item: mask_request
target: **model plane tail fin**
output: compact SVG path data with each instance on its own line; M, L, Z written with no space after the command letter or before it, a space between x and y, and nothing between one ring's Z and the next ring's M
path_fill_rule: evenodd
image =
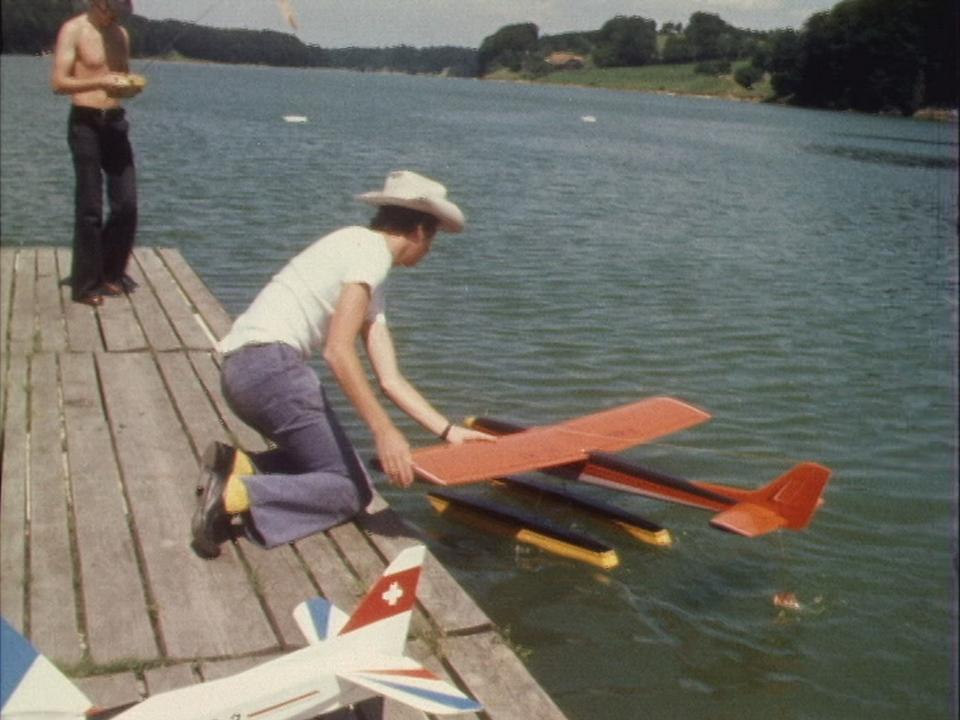
M373 660L369 669L360 669L338 672L338 677L372 692L396 700L421 711L433 715L442 715L481 711L482 705L452 685L409 658L400 657Z
M4 619L0 617L0 715L5 720L9 719L42 717L59 718L85 718L92 705L88 698L44 656Z
M339 638L360 643L369 651L389 656L402 655L416 597L417 588L425 556L425 549L422 545L404 549L386 569L339 632Z
M753 492L745 492L732 507L717 514L710 521L713 526L748 537L755 537L782 528L798 530L806 528L822 501L822 494L830 478L831 470L816 463L805 462L797 465L786 473L764 487Z

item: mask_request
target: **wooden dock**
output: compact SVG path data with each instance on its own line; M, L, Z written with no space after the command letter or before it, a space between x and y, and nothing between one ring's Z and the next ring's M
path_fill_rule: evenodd
M70 273L70 249L1 247L0 252L0 427L2 431L2 494L0 504L0 612L64 670L99 707L115 707L171 688L233 674L305 643L290 613L299 602L318 593L350 612L368 586L399 551L419 541L415 534L379 495L363 517L321 535L268 551L241 540L213 562L197 559L188 546L199 455L212 439L259 449L264 442L229 411L220 395L218 360L211 343L229 329L231 318L176 249L138 248L128 270L140 288L128 297L110 298L97 310L71 301L64 280ZM489 720L561 720L564 716L505 643L487 616L429 553L407 652L479 699ZM368 701L335 717L410 720L427 716L392 702Z

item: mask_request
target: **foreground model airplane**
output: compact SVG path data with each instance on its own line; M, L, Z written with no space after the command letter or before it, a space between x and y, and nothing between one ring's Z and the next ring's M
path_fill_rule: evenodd
M194 720L231 719L306 720L381 694L427 713L438 715L481 711L481 705L403 654L425 551L422 545L401 551L350 617L320 597L300 604L293 615L309 643L307 647L236 675L159 694L131 706L97 711L81 691L5 621L0 622L2 659L0 689L0 719L5 720L107 720Z
M623 461L610 454L699 424L711 418L708 413L674 398L654 397L553 425L529 428L495 420L475 419L470 423L473 428L500 436L495 442L433 446L414 451L414 466L419 477L441 485L457 485L502 477L513 473L542 470L589 483L710 510L716 513L710 523L716 527L751 538L783 528L806 529L820 503L831 473L827 467L811 462L801 463L767 485L754 491L727 486L678 478Z

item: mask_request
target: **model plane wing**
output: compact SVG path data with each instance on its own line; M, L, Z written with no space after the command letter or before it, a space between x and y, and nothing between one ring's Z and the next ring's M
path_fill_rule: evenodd
M538 427L498 438L492 442L478 442L455 445L433 446L414 451L414 467L420 477L439 484L455 485L583 461L592 452L615 452L683 430L706 421L711 416L700 409L670 397L654 397L554 425Z
M440 715L481 711L482 705L413 660L403 657L391 657L371 662L369 669L338 671L337 676L342 680L359 686L369 691L398 701L429 714Z

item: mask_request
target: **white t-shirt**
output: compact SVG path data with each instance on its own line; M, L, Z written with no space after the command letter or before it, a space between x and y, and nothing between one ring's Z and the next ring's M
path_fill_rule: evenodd
M230 331L218 344L218 350L225 354L248 344L282 342L297 348L305 359L322 346L330 321L343 287L348 284L359 283L367 285L372 293L367 320L371 322L385 322L384 282L393 263L393 257L382 234L359 226L352 226L334 232L318 240L292 259L260 292L247 310L236 319Z

